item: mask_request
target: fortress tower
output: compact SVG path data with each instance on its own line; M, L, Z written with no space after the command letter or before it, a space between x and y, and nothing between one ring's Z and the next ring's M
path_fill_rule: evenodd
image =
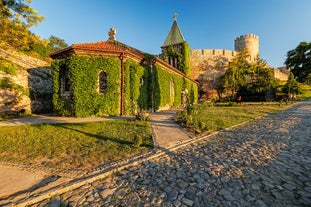
M256 59L259 54L259 38L257 35L253 34L247 34L236 38L234 42L235 51L239 52L246 48L250 54L251 57L251 61L257 60Z

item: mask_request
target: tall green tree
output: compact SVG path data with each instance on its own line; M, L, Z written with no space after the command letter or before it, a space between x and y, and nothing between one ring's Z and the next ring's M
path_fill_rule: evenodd
M274 77L274 73L273 69L268 66L266 62L258 57L255 61L250 61L249 54L247 50L243 50L230 62L229 66L224 75L219 78L217 88L219 97L222 98L222 93L224 93L231 98L234 98L238 91L242 89L248 93L261 92L266 92L275 86L276 82Z
M307 77L308 77L311 72L311 42L301 42L296 48L287 52L287 58L285 62L286 66L290 68L293 74L297 81L301 82L305 82Z
M298 83L294 77L293 73L291 72L285 86L284 85L283 92L284 92L289 95L288 96L290 99L292 96L293 95L299 94L301 91L301 87L299 83L299 81Z
M250 72L251 66L248 60L249 56L249 52L246 50L242 50L229 64L229 66L224 75L218 79L218 88L224 90L222 91L227 91L230 97L233 98L239 89L244 86L248 83L248 76L247 76Z
M268 90L276 86L276 81L274 77L274 72L272 68L268 66L266 62L263 60L259 58L257 58L257 60L253 63L251 65L251 81L249 84L249 88L257 92L267 91Z

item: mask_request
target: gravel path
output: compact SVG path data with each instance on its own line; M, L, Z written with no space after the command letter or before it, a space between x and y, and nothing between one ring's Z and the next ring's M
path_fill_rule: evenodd
M253 121L230 130L226 130L206 139L192 144L173 152L165 150L167 155L143 163L120 172L110 177L83 186L77 189L55 197L51 200L46 200L32 206L43 206L49 203L50 206L148 206L256 206L260 207L271 206L311 206L311 100L297 104L288 110Z

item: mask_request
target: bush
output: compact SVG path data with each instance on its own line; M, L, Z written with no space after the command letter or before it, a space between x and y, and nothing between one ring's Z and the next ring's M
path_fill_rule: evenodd
M150 114L149 113L145 111L142 111L140 112L135 116L136 120L143 121L149 121L150 119Z
M183 127L187 128L192 132L195 134L201 134L207 131L209 129L208 128L204 120L198 118L198 113L199 115L200 110L202 110L200 106L192 106L188 105L185 110L181 111L178 112L176 117L175 120L175 121ZM204 105L203 108L208 106Z

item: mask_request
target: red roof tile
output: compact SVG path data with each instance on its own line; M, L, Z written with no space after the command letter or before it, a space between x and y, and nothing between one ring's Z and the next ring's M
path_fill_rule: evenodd
M95 42L79 44L74 44L73 43L72 48L77 49L81 49L98 50L122 51L126 50L126 49L110 41L103 41L101 42Z
M143 57L144 53L144 52L141 51L122 43L117 41L113 41L107 40L109 41L94 42L78 44L73 44L73 45L63 49L50 54L50 55L52 58L57 56L63 53L64 52L74 49L87 50L91 51L93 50L107 52L122 52L131 53L138 56Z

